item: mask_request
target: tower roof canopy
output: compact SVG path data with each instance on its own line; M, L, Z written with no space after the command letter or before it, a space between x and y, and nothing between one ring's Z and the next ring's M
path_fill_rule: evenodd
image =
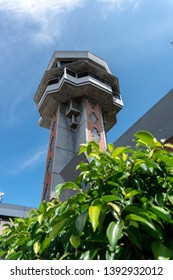
M111 74L110 67L109 69L107 62L95 55L90 52L86 51L55 51L53 55L47 68L47 70L49 70L53 67L54 67L58 60L62 61L66 62L64 61L74 60L74 61L83 59L88 60L93 62L91 63L95 63L98 67L98 65L104 69L109 73Z

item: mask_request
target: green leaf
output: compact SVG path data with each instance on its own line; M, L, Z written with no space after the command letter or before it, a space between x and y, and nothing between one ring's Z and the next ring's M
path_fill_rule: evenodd
M0 251L0 260L5 259L5 257L7 253L7 251Z
M89 216L92 227L93 227L93 228L94 233L97 228L99 224L100 206L99 208L99 206L90 206L89 209Z
M44 213L46 210L46 205L47 207L46 201L42 201L40 204L38 211L41 213Z
M38 241L36 241L33 246L33 251L34 249L35 254L38 254L40 247L40 245Z
M87 155L91 155L90 154L92 151L92 146L89 144L88 143L87 150Z
M140 166L144 171L148 171L148 167L146 163L141 163Z
M88 169L88 163L82 161L82 162L79 163L79 165L77 165L76 170L87 171Z
M155 145L154 136L150 133L146 131L140 130L142 131L139 131L135 134L133 135L138 139L135 139L136 142L141 143L147 145L151 147L154 147Z
M40 225L43 221L43 214L40 214L38 217L38 221Z
M169 250L165 245L158 241L156 241L152 243L151 246L154 256L156 260L169 260L171 255L170 251Z
M82 232L88 217L88 211L86 211L81 213L80 213L76 220L76 224L75 222L77 232L79 236Z
M80 260L91 260L95 259L96 255L97 257L98 250L96 249L92 249L94 250L88 250L84 253L81 255Z
M112 143L108 143L108 149L111 154L113 152L115 148L113 144Z
M167 247L169 248L171 256L170 257L171 260L173 260L173 241L171 238L169 241L168 239Z
M114 250L112 251L108 249L106 252L106 260L114 260L115 258L115 254Z
M116 182L110 181L108 181L108 185L118 187L120 186L120 184Z
M173 205L173 195L169 195L168 198L172 205Z
M126 162L128 158L128 154L127 153L123 153L123 157L122 157L124 162Z
M112 156L114 158L118 156L122 153L128 148L125 147L119 147L117 148L113 151Z
M74 195L68 199L68 204L71 205L75 204L76 203L80 203L85 201L86 199L86 194L81 192L79 193L78 193Z
M52 239L54 239L66 224L67 223L67 219L64 219L60 221L56 224L55 224L49 234L49 238Z
M163 195L161 192L158 192L155 196L155 202L161 207L163 207L164 206L164 202ZM169 200L169 197L168 198Z
M133 164L133 172L134 172L142 166L140 165L146 162L142 159L136 159L136 160Z
M49 247L51 240L50 238L45 238L41 244L39 252L40 254L44 252L43 251Z
M67 183L57 185L55 189L55 194L58 198L59 196L63 190L68 189L70 189L78 191L82 192L81 191L81 190L75 183L71 182L65 182Z
M101 207L101 211L99 217L99 227L98 225L99 232L103 232L103 228L105 219L107 213L108 207L107 205L103 204Z
M154 213L160 218L166 221L167 222L169 222L171 220L171 216L169 211L167 211L163 208L153 205L151 205L151 208Z
M5 237L4 244L6 245L12 243L14 243L16 238L16 236L17 235L13 234L11 235L6 238Z
M106 195L102 196L101 200L104 202L108 203L113 201L120 200L121 200L118 196L114 195Z
M122 251L122 246L117 245L114 251L110 246L109 246L106 252L106 260L118 260L120 255Z
M99 151L99 144L94 141L90 141L88 145L90 145L96 150L94 151Z
M32 246L33 246L34 240L31 240L27 242L26 245L28 248Z
M107 237L112 249L115 249L116 246L118 241L121 237L122 236L122 232L124 225L123 221L121 221L113 222L115 221L111 222L108 226L106 233Z
M91 157L95 158L100 161L100 157L97 152L91 152L89 155L90 159Z
M137 228L133 226L129 226L126 230L127 235L130 240L138 249L142 250L142 243L141 234L138 229L139 228Z
M23 254L23 252L21 251L17 252L16 252L9 254L8 259L11 260L17 260L21 259L21 258Z
M144 224L154 231L157 232L157 231L152 221L149 217L150 216L148 216L143 213L139 213L137 214L130 214L126 216L125 220L128 221L126 220L136 221L140 222Z
M87 150L87 144L81 144L81 147L78 154L79 155L86 152Z
M16 246L23 245L27 244L27 241L30 239L27 237L21 237L20 239L20 236L18 240L16 240L15 244Z
M137 190L133 190L131 191L127 193L126 192L125 199L130 198L140 193L142 191Z
M171 167L173 166L173 157L171 158L166 157L168 158L165 160L165 162L166 164Z
M128 211L128 212L139 213L147 213L147 210L145 208L138 206L134 205L136 204L132 204L127 206L123 209L123 212Z
M117 204L110 202L107 204L112 207L112 208L118 215L119 217L121 214L121 209L120 208Z
M77 235L71 235L70 240L71 245L76 249L79 247L80 243L80 237Z

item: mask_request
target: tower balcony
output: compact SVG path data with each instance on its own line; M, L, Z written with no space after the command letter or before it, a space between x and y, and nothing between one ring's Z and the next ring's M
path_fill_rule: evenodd
M123 106L123 102L119 93L113 91L112 87L109 81L103 78L91 71L87 71L76 73L72 71L65 66L63 70L60 77L49 80L46 86L42 96L38 104L38 109L42 118L42 126L49 127L49 119L57 108L57 104L62 103L66 103L72 98L79 98L85 96L89 98L102 105L104 113L107 114L116 115L120 111Z

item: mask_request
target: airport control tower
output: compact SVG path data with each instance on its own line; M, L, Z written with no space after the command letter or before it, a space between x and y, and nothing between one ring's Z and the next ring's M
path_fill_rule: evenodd
M60 183L76 180L77 175L76 166L83 159L84 155L79 158L77 154L80 148L80 143L86 143L92 140L96 141L99 145L101 150L107 149L106 134L116 123L116 115L123 108L123 103L120 94L119 86L117 77L113 76L106 62L95 55L87 51L56 51L53 55L49 64L44 74L34 97L34 100L37 105L40 116L39 121L39 126L50 129L50 136L45 173L42 197L42 200L49 200L54 196L55 186ZM69 194L66 192L63 198L65 200Z

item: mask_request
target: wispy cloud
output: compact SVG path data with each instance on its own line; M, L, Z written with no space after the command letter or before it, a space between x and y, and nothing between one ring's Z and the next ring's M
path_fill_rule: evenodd
M16 165L9 169L8 172L11 175L16 175L23 171L27 169L30 169L35 167L39 165L44 162L46 157L47 149L43 147L42 146L39 150L33 153L27 157L23 160L20 161L16 163Z
M50 46L52 44L57 41L63 29L63 27L71 12L80 7L85 3L85 0L0 0L0 16L1 32L0 49L1 55L0 59L1 69L3 69L3 80L1 84L1 88L0 101L1 105L0 118L0 123L11 125L15 125L24 119L19 116L25 107L25 115L28 107L27 103L28 99L35 89L34 86L34 77L31 78L28 68L24 71L20 69L26 67L27 55L27 48L30 48L29 53L31 49L30 46L34 44L34 47ZM34 67L31 63L30 68ZM9 73L9 68L11 72ZM16 73L18 73L16 78Z
M64 13L68 13L74 9L81 6L85 0L48 0L50 1L44 0L26 0L28 1L20 0L0 0L0 12L6 12L7 16L11 17L11 20L15 20L21 23L21 21L25 23L27 22L30 27L33 23L34 27L32 30L32 37L36 42L43 43L52 43L52 41L60 35L61 31L62 22L61 21Z
M24 86L22 83L22 79L19 74L18 77L17 75L18 80L12 77L9 77L9 82L2 84L2 85L1 89L2 93L0 96L0 102L1 106L0 115L0 124L4 125L15 126L19 124L24 121L24 120L32 111L31 106L29 106L30 102L32 99L31 95L34 91L35 90L34 86L30 80L25 81L25 82ZM8 86L11 84L13 86ZM33 80L34 82L34 77Z
M114 9L118 11L122 11L129 7L134 11L138 9L141 2L141 0L96 0L99 2L103 4L105 9L107 10L111 9L110 10Z

